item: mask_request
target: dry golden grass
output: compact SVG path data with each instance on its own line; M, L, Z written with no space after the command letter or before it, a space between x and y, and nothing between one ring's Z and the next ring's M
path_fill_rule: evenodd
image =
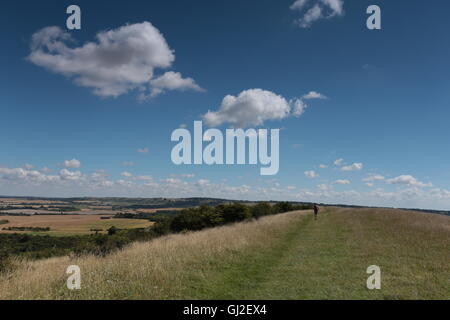
M12 227L49 227L52 229L48 232L39 232L39 234L60 235L67 235L88 234L92 233L90 229L101 229L106 231L109 227L114 226L122 229L150 227L153 223L147 220L139 219L109 219L103 220L100 215L34 215L30 216L4 216L4 218L10 222L0 226L0 233L16 233L19 231L11 231L3 230L3 228ZM111 215L103 215L103 217L111 217Z
M270 216L254 221L225 226L191 233L165 236L146 243L135 243L130 247L103 258L88 256L77 258L63 257L37 261L17 261L18 269L12 273L0 277L0 299L132 299L143 298L148 299L181 298L190 278L197 276L209 268L209 264L229 263L236 259L240 259L242 251L257 250L271 245L271 241L303 217L306 212L293 212L274 216ZM65 283L67 278L65 272L66 268L73 264L81 267L82 289L78 291L67 290Z

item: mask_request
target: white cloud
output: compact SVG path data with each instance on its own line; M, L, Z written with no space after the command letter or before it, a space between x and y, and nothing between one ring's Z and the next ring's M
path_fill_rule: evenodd
M328 165L322 164L321 165L320 163L319 168L323 169L328 168Z
M303 28L307 28L311 26L313 22L314 22L322 18L323 18L322 11L322 7L316 4L316 5L311 8L304 14L302 18L300 18L296 21L299 27Z
M62 169L61 171L60 169L60 175L61 179L66 180L78 180L80 179L82 175L80 171L71 171L66 169Z
M28 169L29 170L34 168L35 167L31 164L26 163L26 164L23 165L24 170L25 169Z
M91 180L94 182L102 182L106 180L107 176L108 176L104 170L98 170L90 175Z
M339 180L334 181L333 184L337 184L344 185L350 184L350 181L348 180L339 179Z
M206 179L199 179L196 183L197 185L202 186L206 186L210 185L210 181Z
M313 179L311 178L316 178L318 176L316 172L312 170L308 171L306 171L304 172L305 176L308 176L306 177Z
M385 177L381 175L377 174L373 174L361 180L365 182L378 181L385 180Z
M302 28L308 28L315 22L321 19L328 19L332 18L336 16L340 16L344 15L343 5L344 5L343 0L314 0L310 1L304 0L296 0L289 8L296 11L301 12L302 16L295 21L298 26ZM310 2L312 6L307 6Z
M344 159L341 158L336 160L335 159L334 164L336 166L341 166L343 163Z
M139 153L145 154L149 153L149 149L146 147L144 148L138 148L137 151Z
M131 167L129 166L134 166L135 164L134 162L130 161L125 161L121 164L124 166Z
M46 175L36 170L29 170L22 168L8 168L0 167L0 175L3 179L13 183L22 182L20 181L27 182L31 181L33 182L37 182L52 181L60 178L58 176L54 176Z
M270 91L259 89L249 89L241 92L238 96L228 95L224 97L218 111L208 111L203 117L206 124L210 126L217 126L226 123L228 123L235 127L246 127L263 125L265 121L272 120L281 120L291 116L299 116L303 114L307 106L305 102L301 99L296 98L289 100Z
M226 123L239 127L256 126L261 125L267 120L279 120L288 117L290 112L291 108L287 100L283 97L272 92L260 89L250 89L241 92L238 96L229 95L225 96L218 111L208 111L203 117L207 125L212 126L217 126Z
M134 180L139 181L152 181L153 179L153 177L146 175L142 175L134 177Z
M399 176L391 179L385 180L390 184L396 184L413 186L420 187L430 187L434 186L430 183L425 183L421 182L412 176L410 175L401 175Z
M64 167L69 168L80 168L81 164L81 162L80 161L76 159L71 159L73 160L65 160L63 164Z
M125 171L121 173L121 176L126 177L132 177L133 175L129 172Z
M183 181L179 179L172 178L168 178L163 181L166 182L168 184L183 184Z
M372 187L374 186L374 183L372 183L369 182L365 184L367 185L365 186Z
M199 91L200 92L205 90L195 83L194 79L190 78L183 78L181 74L177 72L169 71L162 75L150 81L151 87L152 87L150 96L153 97L165 92L165 91L170 90L186 91L187 90Z
M290 101L290 103L292 106L292 114L296 117L298 117L302 115L305 111L308 106L303 100L299 99L294 99Z
M326 184L320 184L316 186L320 189L320 190L325 191L330 189L330 186Z
M310 91L310 92L302 97L302 98L307 100L314 99L326 99L328 98L324 95L315 91Z
M135 89L141 90L145 96L145 90L152 90L152 79L156 68L164 69L170 67L175 59L174 53L168 45L163 35L149 22L124 25L116 29L99 32L96 36L96 41L88 42L78 47L69 45L75 43L69 33L58 27L54 26L41 29L32 36L31 49L28 60L33 63L55 73L63 75L71 79L78 85L93 89L94 94L103 97L116 97ZM195 81L190 78L183 79L179 73L167 74L155 80L155 90L177 90L190 87L195 88Z
M290 7L291 10L299 10L301 11L304 7L307 4L308 0L296 0Z
M362 170L363 166L363 164L361 163L353 163L353 164L346 166L344 166L340 169L343 171L357 171Z
M337 15L341 15L344 13L343 6L343 0L322 0L322 1L324 4L329 6L332 11L332 14Z

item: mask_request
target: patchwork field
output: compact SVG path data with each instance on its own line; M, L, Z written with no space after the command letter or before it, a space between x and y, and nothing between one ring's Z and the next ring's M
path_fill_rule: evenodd
M104 232L112 226L121 229L142 228L152 226L152 222L142 219L117 219L111 218L113 215L35 215L31 216L0 216L0 220L8 220L9 222L0 226L0 233L20 233L45 234L58 236L90 234L94 232L90 229L100 229ZM2 229L4 228L8 228L9 227L50 227L51 231L45 232L10 231ZM100 217L107 217L111 219L103 219Z

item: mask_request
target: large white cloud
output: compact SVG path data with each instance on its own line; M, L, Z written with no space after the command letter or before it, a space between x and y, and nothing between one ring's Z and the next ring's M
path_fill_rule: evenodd
M224 97L218 111L208 111L203 117L206 124L210 126L216 126L227 123L235 127L246 127L263 125L265 121L272 120L279 120L284 119L290 116L300 116L304 111L307 106L305 102L301 99L294 99L288 100L282 96L270 91L261 89L249 89L241 92L238 96L228 95Z
M55 26L44 28L32 35L31 52L27 59L35 64L51 71L71 78L76 84L93 89L94 94L104 97L116 97L137 88L144 92L149 89L151 79L153 78L155 69L159 68L164 69L170 67L175 59L174 52L168 45L163 35L149 22L126 25L112 30L99 32L96 37L96 41L86 43L77 47L68 45L74 43L71 35L60 28ZM163 88L167 90L189 89L184 86L172 88ZM195 83L192 79L188 78L183 81ZM180 79L182 80L181 75L177 74Z
M298 11L303 15L295 21L298 26L302 28L308 28L315 22L321 19L329 19L336 16L341 16L345 13L343 7L344 3L343 0L296 0L290 7L291 10Z

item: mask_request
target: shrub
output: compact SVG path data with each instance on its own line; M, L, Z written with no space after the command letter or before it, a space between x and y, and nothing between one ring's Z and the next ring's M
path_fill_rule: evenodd
M118 230L115 226L111 226L107 231L108 231L108 235L111 235L109 236L116 234Z
M10 271L13 269L13 265L11 261L11 259L8 254L4 252L0 252L0 274L6 272Z
M151 230L157 234L158 235L165 235L171 232L172 231L171 228L173 218L171 217L168 217L164 218L158 219L152 227Z
M270 215L272 212L272 208L270 204L266 202L261 202L251 207L251 215L255 218L259 218L263 216Z
M200 230L205 228L212 227L222 224L222 220L221 216L217 214L215 209L210 207L206 205L203 205L199 208L195 208L185 209L179 214L174 217L171 222L170 227L171 231L179 232L185 230L194 230L192 231Z
M216 207L217 212L222 218L225 223L229 223L242 221L251 217L251 215L249 207L243 204L239 203L234 203L232 204L222 204Z
M277 202L273 207L274 214L275 213L283 213L288 212L293 210L293 207L291 203L287 202Z

